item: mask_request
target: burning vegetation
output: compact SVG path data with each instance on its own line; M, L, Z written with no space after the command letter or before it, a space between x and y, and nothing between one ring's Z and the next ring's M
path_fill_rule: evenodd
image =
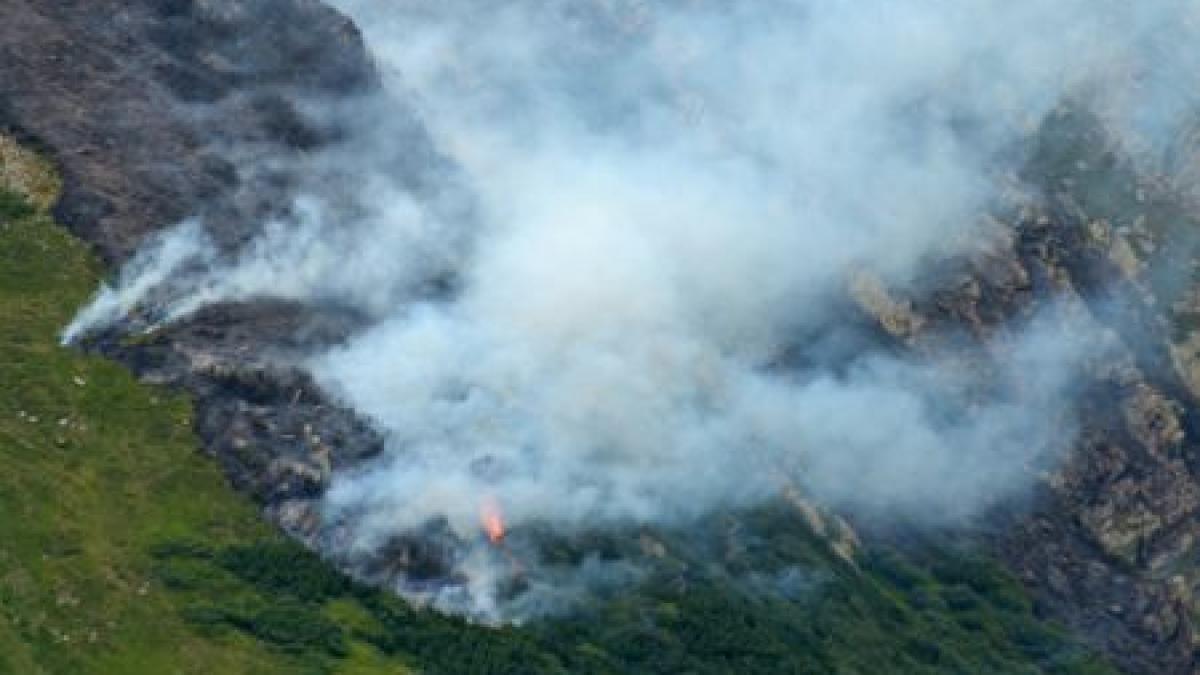
M490 542L495 546L499 546L504 542L506 531L503 514L499 501L490 495L482 500L480 508L480 518L482 530Z

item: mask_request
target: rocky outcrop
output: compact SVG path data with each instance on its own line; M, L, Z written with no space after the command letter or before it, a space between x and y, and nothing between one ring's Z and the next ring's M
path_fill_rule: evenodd
M849 295L872 324L901 348L919 354L953 335L971 362L986 368L989 347L1008 324L1028 318L1053 303L1082 313L1097 327L1096 358L1088 360L1078 383L1078 438L1061 464L1042 474L1034 509L1023 515L1002 514L988 544L1035 592L1043 611L1088 637L1130 672L1189 673L1200 667L1196 616L1200 616L1200 573L1196 547L1200 534L1200 440L1195 420L1197 383L1192 355L1199 337L1182 320L1187 309L1174 297L1190 283L1178 278L1181 266L1190 266L1194 251L1181 251L1171 228L1200 226L1179 193L1142 180L1129 163L1116 157L1097 120L1067 110L1071 124L1052 118L1042 130L1042 153L1031 165L1029 179L1046 191L1042 206L993 225L997 235L970 254L942 266L928 284L904 294L858 278L851 281ZM1095 184L1105 185L1102 201L1088 190ZM1168 213L1179 220L1155 221ZM1129 196L1113 195L1115 184Z

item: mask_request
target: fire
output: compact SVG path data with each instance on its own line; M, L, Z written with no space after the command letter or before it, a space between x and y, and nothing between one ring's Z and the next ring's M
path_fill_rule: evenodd
M480 514L482 527L490 542L495 545L499 545L504 539L506 532L502 513L498 501L491 497L487 497L482 501Z

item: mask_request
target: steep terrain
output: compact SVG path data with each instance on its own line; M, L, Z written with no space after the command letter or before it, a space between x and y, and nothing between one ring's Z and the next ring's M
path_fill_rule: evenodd
M121 366L59 346L55 334L95 284L101 265L45 213L57 195L58 181L44 164L0 134L0 334L0 454L6 467L0 492L0 673L393 673L415 671L435 673L874 672L884 663L908 672L1110 673L1103 663L1056 627L1038 619L1016 580L987 560L927 543L915 557L879 549L853 560L852 542L834 543L813 531L830 527L812 508L776 507L699 524L706 530L722 531L722 552L699 550L687 532L597 533L585 540L555 542L552 555L576 558L598 549L645 557L657 571L635 591L601 599L580 615L516 630L481 627L412 607L385 592L356 583L264 524L252 503L231 491L212 462L197 452L192 406L177 393L139 383ZM711 570L713 556L722 557L731 572ZM740 568L763 571L748 578L735 575Z
M1043 206L1014 216L1011 224L998 224L997 239L946 272L927 293L904 298L861 283L855 294L861 307L904 349L925 350L949 332L969 335L973 360L984 365L1005 321L1030 314L1050 298L1102 326L1104 338L1090 346L1098 357L1077 384L1082 393L1080 437L1063 467L1043 475L1033 512L1002 524L990 545L1035 591L1044 608L1111 652L1119 662L1134 672L1191 672L1196 666L1194 533L1197 522L1196 434L1192 286L1196 211L1182 192L1162 178L1146 179L1105 133L1099 120L1074 106L1065 106L1044 123L1026 178L1043 189Z
M1004 320L1028 312L1050 296L1105 328L1106 339L1092 346L1101 359L1088 367L1078 386L1082 393L1081 434L1065 466L1044 476L1035 511L1011 525L994 548L1038 594L1047 609L1117 655L1120 662L1138 672L1190 672L1196 665L1194 544L1197 513L1195 383L1191 306L1196 212L1185 196L1165 180L1142 177L1093 116L1067 105L1045 123L1026 177L1044 189L1044 207L1017 215L1013 225L1002 226L997 244L984 247L927 296L862 303L886 331L909 348L920 349L948 328L966 332L986 346Z
M299 109L303 101L326 96L351 96L373 85L374 73L353 24L318 2L30 2L6 0L0 35L0 127L44 152L62 171L62 193L53 214L111 264L121 264L150 233L188 215L205 214L219 239L230 245L251 235L266 215L286 209L293 173L261 169L271 157L294 157L337 135L337 130ZM197 426L236 484L264 497L290 489L280 476L265 473L276 457L307 453L305 446L283 440L304 425L328 427L327 437L336 441L340 428L353 440L337 444L337 454L370 452L374 443L365 428L337 411L327 411L318 396L299 397L295 374L263 378L264 355L342 337L354 324L354 316L334 312L328 317L284 303L253 303L248 307L211 310L159 349L153 340L123 354L143 372L161 365L157 380L185 385L202 400ZM247 449L237 429L264 430L270 441ZM240 163L253 160L254 170L241 170Z
M281 176L249 176L238 171L239 155L298 152L318 144L327 131L304 121L294 103L297 94L348 95L372 86L373 74L354 25L315 0L288 0L216 2L181 0L140 1L4 0L0 42L0 121L43 146L63 169L64 192L55 215L100 251L108 262L124 260L147 234L168 223L216 208L230 240L245 234L238 216L259 216L277 207ZM228 199L237 192L244 200Z
M866 272L847 283L847 304L888 348L917 356L936 350L955 349L984 384L1006 326L1055 303L1097 325L1106 337L1082 382L1081 437L1064 467L1043 473L1032 510L996 514L982 535L947 534L950 545L911 544L894 551L887 542L908 537L864 527L865 549L857 550L804 501L714 519L706 531L727 531L719 567L682 532L598 533L549 547L568 558L616 548L648 560L655 572L638 595L601 601L590 616L519 631L489 631L412 612L396 601L360 588L248 524L207 526L204 513L188 515L183 476L176 496L153 506L137 562L166 589L154 612L191 618L169 640L205 625L227 631L216 648L229 663L316 652L322 669L373 650L434 671L570 670L771 670L772 666L869 672L883 664L903 664L904 670L1019 672L1101 667L1041 618L1057 619L1132 672L1190 672L1197 666L1196 519L1200 501L1196 439L1197 337L1191 282L1193 210L1175 187L1142 176L1092 117L1066 105L1038 134L1041 145L1022 180L1042 191L1040 207L1002 216L974 254L941 263L914 289L886 289ZM244 172L238 156L294 156L337 139L339 130L299 104L314 96L352 96L374 85L375 76L354 27L319 3L304 0L107 2L0 0L0 126L47 154L62 171L63 191L53 214L110 263L122 262L155 229L194 213L208 214L224 244L243 240L263 215L283 209L294 175ZM150 381L182 387L196 398L195 429L233 483L261 502L270 520L317 545L314 502L334 472L378 451L379 440L366 424L328 401L305 374L280 364L313 345L338 342L359 326L354 313L271 300L214 306L150 336L102 335L90 343ZM7 345L34 344L14 359L31 366L49 352L62 381L35 409L32 399L0 413L58 419L67 414L47 402L71 388L67 372L82 362L49 347L54 327L64 322L95 271L78 256L69 288L28 334L6 336ZM82 256L60 235L29 239L30 215L13 206L4 254L42 270L12 268L5 290L38 314L27 280L52 278L45 254ZM202 464L182 459L188 440L165 427L129 444L140 448L174 437L176 460L121 468L126 472L204 471ZM415 542L372 570L351 570L383 582L438 562ZM748 590L742 571L783 575L791 568L819 571L786 594ZM68 571L87 529L111 530L114 523L55 523ZM14 454L57 444L58 431L5 439ZM17 649L13 669L33 662L54 673L76 664ZM17 369L3 387L35 395L41 374ZM282 596L312 625L295 626L267 610ZM1003 571L976 555L994 553L1035 595L1031 605ZM45 618L35 637L5 637L15 645L44 642L63 629ZM39 611L31 594L4 606L16 618ZM57 493L52 483L12 497L31 504ZM462 645L488 646L473 663L450 653ZM19 555L27 565L52 545L39 540ZM39 587L13 567L13 594ZM85 381L122 376L110 367L87 361L106 375L79 375ZM226 500L210 482L197 503ZM60 633L87 641L91 623ZM104 391L136 391L122 379ZM83 503L77 513L105 513Z

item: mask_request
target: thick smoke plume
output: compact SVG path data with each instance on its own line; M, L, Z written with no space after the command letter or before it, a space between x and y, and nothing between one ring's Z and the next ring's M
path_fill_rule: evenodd
M386 91L372 100L332 105L327 112L355 129L348 142L309 160L304 172L344 177L308 191L290 218L265 225L261 236L236 254L216 253L197 222L180 226L155 243L66 330L68 340L115 320L146 301L168 322L213 301L272 296L352 305L373 319L369 330L307 364L324 386L387 433L385 455L335 479L324 503L329 521L349 522L349 550L368 553L435 520L481 547L479 505L493 499L514 531L528 524L563 530L628 523L678 523L721 507L759 503L792 482L835 504L959 522L1030 487L1036 471L1071 441L1069 382L1082 357L1097 352L1093 328L1066 304L998 339L988 377L1003 394L961 411L952 404L980 376L948 355L908 360L867 348L847 357L837 325L848 279L863 270L901 288L928 262L951 255L988 234L981 213L1015 197L1000 188L1021 162L1023 143L1045 114L1067 98L1089 101L1133 146L1151 148L1175 131L1200 71L1172 47L1195 39L1196 6L1166 0L1134 3L1099 0L833 1L445 0L441 2L342 0L337 4L359 22L385 76ZM526 609L505 605L486 582L477 582L459 609L510 618ZM480 556L464 555L459 569L487 581Z

